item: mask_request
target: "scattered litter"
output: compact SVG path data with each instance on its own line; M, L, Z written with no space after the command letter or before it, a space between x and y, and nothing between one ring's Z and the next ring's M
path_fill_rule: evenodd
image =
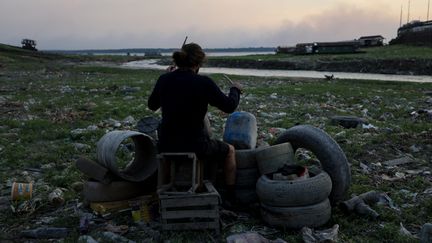
M91 150L91 146L86 144L79 143L75 143L73 144L76 151L81 152L85 152Z
M63 86L60 88L60 92L63 94L68 93L73 93L73 90L70 86L66 85L67 86Z
M395 118L393 114L389 112L385 112L385 113L381 115L378 119L378 120L382 121L386 121L390 119L394 119Z
M413 236L411 232L406 229L403 225L401 221L400 223L400 228L399 233L402 235L407 236L411 236L411 237Z
M49 194L48 197L49 202L54 205L58 206L63 204L65 200L64 201L63 195L63 191L59 188L57 188Z
M362 163L361 161L359 165L362 170L362 173L365 174L369 174L371 170L367 165Z
M67 237L68 233L68 229L66 228L46 227L40 227L42 228L38 228L29 230L25 230L21 232L21 236L23 237L39 239L46 239L59 238L63 238Z
M157 130L159 126L161 120L154 117L148 116L150 117L145 117L138 121L136 128L138 129L138 131L146 134L150 136L155 139L157 139Z
M259 234L265 236L273 235L279 232L277 229L268 227L266 226L254 226L250 231L250 232L254 232Z
M420 242L423 243L428 243L432 242L432 225L431 223L427 223L423 225L420 234Z
M432 194L432 187L427 189L422 193L425 194Z
M307 227L303 227L301 231L302 232L302 236L305 243L310 243L331 242L337 242L338 238L339 225L335 224L332 228L324 230L316 231L312 229Z
M403 157L391 160L386 161L382 163L383 165L388 166L395 166L407 164L415 162L415 161L412 157L406 156Z
M355 128L363 124L365 124L367 123L364 119L352 116L335 116L331 117L331 124L334 125L339 125L345 128Z
M105 228L105 230L110 232L122 235L126 234L128 232L129 228L127 225L123 225L115 226L117 225L108 224Z
M364 215L375 219L379 217L378 213L369 206L376 204L388 206L393 209L399 211L399 210L394 204L391 198L385 193L378 192L374 191L370 191L357 196L355 196L349 200L345 201L340 204L341 208L347 211L353 211L361 215Z
M420 152L421 150L418 146L414 145L411 145L413 146L409 146L411 147L409 148L411 152L416 153Z
M84 134L98 130L98 126L94 125L90 125L86 128L78 128L71 131L71 135L74 137L76 137L80 135Z
M100 242L109 242L126 243L135 243L137 242L128 239L118 234L111 232L107 231L109 232L102 232L102 235L100 239L98 236L97 241Z
M88 235L81 235L78 239L78 241L76 242L81 243L98 243L94 238Z
M23 201L28 200L32 198L33 188L33 183L21 183L13 182L11 188L11 200L14 201Z
M379 128L371 124L362 124L362 128L365 129L377 129Z
M80 218L79 231L82 234L87 234L89 230L90 218L89 216L85 214L86 215L84 215Z
M276 93L272 93L270 96L271 99L277 99L278 98L278 94Z
M38 224L50 224L57 218L53 217L43 217L39 219L37 223Z
M405 179L405 177L404 173L398 172L396 172L394 177L390 177L390 176L386 174L382 174L381 177L383 180L392 182L395 181L401 180Z
M31 199L18 204L19 205L13 204L11 206L12 212L13 212L20 215L30 214L36 211L36 208L42 203L42 199L38 198L37 199L35 198L36 199Z
M432 120L432 110L421 109L423 110L415 111L411 112L410 115L411 115L413 120L417 120L419 118L423 118L428 120Z
M125 118L122 122L124 125L134 125L136 122L135 118L133 116L129 116Z
M275 240L270 240L259 234L255 232L248 232L244 233L231 235L226 238L227 243L247 243L251 242L264 243L285 243L287 242L279 238Z

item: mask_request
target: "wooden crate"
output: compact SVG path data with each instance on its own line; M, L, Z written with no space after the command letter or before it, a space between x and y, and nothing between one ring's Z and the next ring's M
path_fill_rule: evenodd
M162 191L168 188L175 188L179 191L184 191L195 192L198 188L203 187L203 165L202 161L198 160L195 153L162 153L158 155L159 160L158 177L158 191Z
M218 235L220 233L219 214L219 208L220 198L219 194L210 182L206 181L204 183L206 191L201 193L171 192L169 190L163 191L159 193L161 219L162 225L162 230L191 230L208 229L215 230Z

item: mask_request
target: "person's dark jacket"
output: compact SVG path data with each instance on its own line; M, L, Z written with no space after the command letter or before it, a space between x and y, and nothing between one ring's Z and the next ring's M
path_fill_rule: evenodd
M240 90L234 87L231 88L228 96L224 94L216 84L208 77L196 74L191 70L179 70L164 74L160 76L148 100L148 107L152 110L162 109L162 120L159 138L159 145L162 152L188 151L192 149L194 144L207 140L208 136L204 129L204 119L208 105L214 106L224 112L229 113L233 113L239 104L240 94Z

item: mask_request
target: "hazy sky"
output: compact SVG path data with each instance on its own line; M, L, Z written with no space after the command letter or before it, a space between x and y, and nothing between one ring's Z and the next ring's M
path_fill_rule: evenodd
M407 22L407 10L408 0L268 0L58 0L0 0L0 43L18 45L23 37L38 40L38 49L92 49L147 47L176 47L181 44L185 36L189 35L189 40L200 44L205 48L228 47L248 47L290 45L300 42L348 40L365 35L381 34L389 40L395 36L399 23L401 5L404 5L403 22ZM426 20L428 0L411 0L410 19Z

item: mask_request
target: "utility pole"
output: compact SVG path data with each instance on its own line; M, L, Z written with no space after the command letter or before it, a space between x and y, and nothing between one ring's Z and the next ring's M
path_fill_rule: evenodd
M411 0L408 1L408 6L407 19L407 23L409 23L410 15L410 4Z
M427 19L425 20L429 21L429 17L430 5L430 0L428 0L428 4L427 15Z
M403 4L401 4L400 18L400 26L399 27L403 26L402 25L402 21L403 11Z

